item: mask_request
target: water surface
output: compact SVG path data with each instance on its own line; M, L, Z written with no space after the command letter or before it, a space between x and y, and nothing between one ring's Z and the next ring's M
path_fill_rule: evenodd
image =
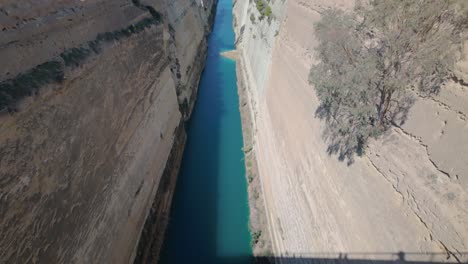
M234 49L234 35L232 27L232 0L219 0L214 27L208 41L208 54L207 63L200 82L198 98L188 128L188 139L176 188L168 231L161 255L161 263L168 264L209 263L224 264L237 264L250 263L251 254L250 239L248 228L248 210L247 192L242 147L243 143L236 82L235 62L220 56L220 52Z

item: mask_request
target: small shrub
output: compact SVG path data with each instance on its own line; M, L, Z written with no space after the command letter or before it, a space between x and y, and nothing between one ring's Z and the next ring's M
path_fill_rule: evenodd
M255 24L256 19L255 18L254 14L252 14L250 15L250 19L253 25L254 24Z
M259 242L262 235L262 231L260 230L253 232L252 235L252 244L255 245L259 243L257 242Z
M254 179L254 175L250 174L248 174L248 183L251 183Z
M259 19L260 21L267 17L270 24L272 17L273 19L273 15L271 7L264 1L266 0L256 0L256 7L258 11L260 14Z
M262 13L263 9L265 8L266 4L263 0L256 0L256 7L259 12Z
M263 13L264 16L269 17L272 15L272 10L270 6L268 5L265 9Z
M247 147L245 150L244 148L244 153L248 153L252 151L253 147L254 146L251 146Z
M255 200L259 199L260 195L258 191L258 190L255 189L253 193L253 196Z

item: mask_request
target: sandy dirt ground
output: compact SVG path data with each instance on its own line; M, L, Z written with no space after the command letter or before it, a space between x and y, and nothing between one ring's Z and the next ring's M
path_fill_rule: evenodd
M237 50L229 50L231 51L226 51L221 53L221 56L223 56L230 59L235 60L237 60L239 55Z

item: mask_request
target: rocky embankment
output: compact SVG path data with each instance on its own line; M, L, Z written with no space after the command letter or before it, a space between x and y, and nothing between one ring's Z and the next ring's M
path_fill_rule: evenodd
M0 263L126 263L156 259L164 231L185 139L184 121L189 118L196 97L199 78L205 62L207 45L206 38L211 27L215 0L194 1L190 0L133 0L55 1L5 0L0 8L0 134Z
M265 243L271 242L272 253L257 244L256 255L290 256L282 258L282 263L304 263L335 258L388 260L393 259L445 261L452 262L467 261L468 241L468 124L468 70L466 57L457 63L456 70L438 95L429 98L415 94L417 100L403 126L392 128L386 135L372 142L365 156L359 158L350 166L327 154L327 146L322 137L323 122L313 116L319 103L313 89L308 82L309 68L315 61L313 49L316 42L312 24L319 19L323 10L332 6L350 10L354 3L348 0L267 0L273 12L273 19L258 19L261 15L253 2L237 0L234 7L236 40L239 54L238 72L239 90L247 96L241 100L241 108L249 113L251 121L247 127L252 139L248 147L258 171L253 180L258 195L251 196L251 208L262 205L263 216L259 215L253 231L261 230L260 242L265 237ZM465 42L465 56L468 51Z

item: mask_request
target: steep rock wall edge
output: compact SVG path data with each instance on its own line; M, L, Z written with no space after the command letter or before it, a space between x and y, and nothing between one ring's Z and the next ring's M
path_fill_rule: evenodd
M0 7L0 56L2 63L0 71L0 245L2 251L0 262L13 263L130 263L138 255L137 246L144 226L146 219L154 219L159 197L164 196L164 209L170 208L170 202L185 140L184 120L188 120L195 100L198 83L206 58L206 39L212 24L215 0L201 2L189 0L140 0L50 1L39 4L29 0L14 1L6 0ZM157 235L163 237L163 229Z

